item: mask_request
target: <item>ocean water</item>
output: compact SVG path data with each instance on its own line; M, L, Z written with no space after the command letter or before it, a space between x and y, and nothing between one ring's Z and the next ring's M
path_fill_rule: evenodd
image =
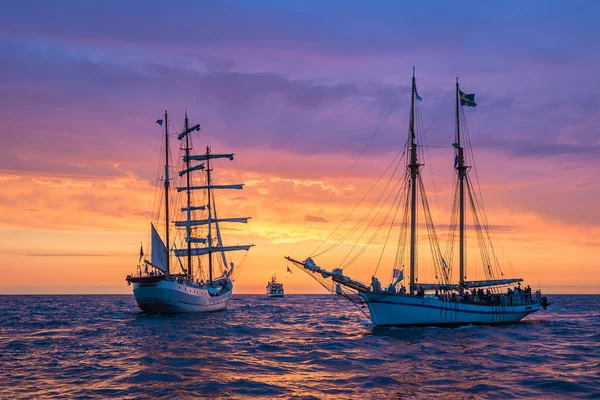
M496 326L431 327L374 329L365 315L345 298L329 295L318 296L288 295L281 300L255 295L235 295L227 311L209 314L149 315L140 313L131 295L70 295L66 296L0 296L0 399L27 398L274 398L321 399L438 398L461 399L496 398L600 398L600 295L550 295L551 307L516 324Z

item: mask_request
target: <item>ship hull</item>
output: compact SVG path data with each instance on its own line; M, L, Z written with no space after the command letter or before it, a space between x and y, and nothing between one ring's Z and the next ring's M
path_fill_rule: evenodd
M134 283L133 292L138 305L142 311L150 313L177 313L200 312L208 312L225 310L227 307L232 295L232 287L230 286L227 291L218 295L211 295L206 287L200 287L169 280L161 280L157 282L147 283Z
M279 298L284 297L284 293L282 292L280 293L267 293L267 297L274 298Z
M441 300L433 296L420 297L414 296L377 294L370 292L360 292L361 296L368 305L373 323L377 326L437 325L491 324L512 323L518 322L526 316L539 310L541 306L538 301L527 304L511 306L489 305L462 303Z

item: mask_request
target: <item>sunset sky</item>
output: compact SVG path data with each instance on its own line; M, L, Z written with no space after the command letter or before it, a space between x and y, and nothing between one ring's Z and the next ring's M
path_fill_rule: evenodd
M231 233L256 245L246 257L233 293L263 293L267 281L274 272L289 293L325 293L324 289L298 269L286 274L286 255L305 259L351 210L406 142L408 127L409 82L415 65L422 117L431 151L423 171L436 224L449 225L452 200L454 109L452 93L457 76L465 93L475 93L478 107L465 109L486 211L506 263L505 271L548 293L600 293L600 23L600 3L592 1L463 2L245 1L100 1L3 1L0 23L0 249L4 271L0 278L0 293L131 293L124 276L135 271L141 242L148 242L162 130L155 122L168 109L172 132L181 132L186 108L191 122L201 124L200 147L209 143L215 152L236 152L235 162L219 161L215 171L222 183L247 183L244 191L224 194L221 215L252 215L251 223ZM376 253L347 273L369 281ZM348 177L340 183L398 98L401 98ZM334 256L321 266L336 268Z

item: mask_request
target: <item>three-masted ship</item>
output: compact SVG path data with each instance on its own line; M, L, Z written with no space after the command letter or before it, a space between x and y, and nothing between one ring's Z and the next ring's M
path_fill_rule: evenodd
M457 78L455 91L456 109L456 127L455 140L452 145L454 152L455 186L452 219L449 230L449 245L444 253L440 247L421 176L422 166L419 156L420 145L419 138L423 139L424 132L418 132L415 117L415 100L422 100L418 94L413 70L408 139L402 153L407 164L400 184L390 191L395 211L387 214L395 217L391 222L384 220L390 227L399 226L400 230L388 286L383 286L374 273L370 284L365 284L346 275L344 270L359 256L349 257L350 253L343 259L352 259L346 264L342 261L338 268L328 269L320 267L313 259L350 239L347 234L324 250L301 261L287 256L288 260L303 269L327 288L327 280L331 279L336 285L336 293L346 295L352 302L357 297L348 295L356 292L368 307L372 321L376 326L401 325L489 324L516 322L547 305L547 300L538 289L534 294L529 287L521 287L522 278L504 278L502 270L491 239L490 228L486 218L480 193L476 188L477 179L470 179L467 155L470 154L470 164L474 162L469 140L464 140L461 129L462 106L475 106L474 96L461 92ZM481 264L486 279L478 280L467 280L466 267L467 209L470 205L473 223L470 227L479 245ZM428 261L433 268L434 282L422 283L418 281L418 237L426 236L432 253ZM458 280L452 280L454 245L458 235ZM404 260L409 264L409 278L408 289L404 286ZM418 215L419 208L424 215L424 220L419 224ZM426 228L426 235L417 230L423 224ZM371 226L374 220L370 216L364 220ZM396 219L397 214L404 215L399 223ZM381 201L383 191L376 201ZM390 233L384 243L388 244ZM352 230L357 230L358 222Z
M151 260L143 259L143 250L140 251L140 262L136 273L125 277L129 285L133 284L133 292L138 305L144 312L172 313L217 311L226 309L231 298L233 289L234 262L228 262L226 253L234 251L247 251L252 245L225 245L221 234L220 223L247 223L249 217L218 218L214 191L223 190L242 190L243 184L214 184L212 161L216 159L233 159L235 154L213 154L209 145L203 154L192 154L192 132L200 132L200 124L190 127L186 112L184 130L176 136L182 145L178 176L179 186L171 190L169 132L168 114L165 110L164 119L156 122L164 126L164 175L158 179L162 182L162 196L164 200L164 241L151 222ZM174 208L184 217L172 222L170 215ZM194 177L198 172L203 174L200 184L194 184Z

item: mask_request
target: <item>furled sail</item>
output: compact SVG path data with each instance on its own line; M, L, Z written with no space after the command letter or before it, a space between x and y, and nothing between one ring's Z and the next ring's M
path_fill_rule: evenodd
M200 126L201 125L197 124L181 133L177 136L177 137L178 140L182 140L187 134L192 132L194 131L198 131L200 130ZM187 121L187 117L186 115L186 119Z
M227 159L232 160L233 160L234 156L233 152L232 154L208 154L198 155L184 156L184 162L191 161L205 161L209 159L229 158Z
M191 249L190 255L194 256L198 256L217 252L234 251L243 250L248 251L250 247L255 245L238 245L236 246L221 246L215 247L195 248ZM188 255L188 249L176 249L174 252L176 256L180 257Z
M164 273L167 273L167 259L168 253L166 248L161 238L155 228L153 224L151 224L152 231L151 238L151 245L152 249L151 260L151 265L158 269Z
M239 218L222 218L220 219L214 218L210 220L209 219L197 220L193 220L189 221L190 226L195 226L206 225L209 223L233 222L242 223L246 223L252 217L241 217ZM185 221L176 221L174 226L185 226L189 225L187 220Z
M199 170L204 170L205 166L204 163L202 163L197 165L186 169L179 172L179 176L183 176L184 174Z
M228 185L211 185L195 186L191 186L190 185L189 190L205 190L210 188L211 189L241 189L243 188L243 184L230 184ZM177 192L188 190L188 188L186 187L177 187Z
M187 237L185 240L190 243L205 243L207 242L207 238L201 238L191 237Z
M511 279L492 280L478 281L465 281L464 285L456 284L448 284L436 283L432 284L428 283L419 283L415 285L425 290L433 290L437 289L442 290L456 290L477 288L484 287L490 287L495 286L508 285L514 283L522 282L524 280L521 278L515 278Z
M190 207L185 207L181 208L182 213L183 212L188 211L188 208L190 211L199 210L205 210L206 208L206 206L188 206Z
M471 288L484 287L498 285L504 285L521 282L524 280L521 278L514 278L510 279L491 280L475 281L464 281L464 288Z

